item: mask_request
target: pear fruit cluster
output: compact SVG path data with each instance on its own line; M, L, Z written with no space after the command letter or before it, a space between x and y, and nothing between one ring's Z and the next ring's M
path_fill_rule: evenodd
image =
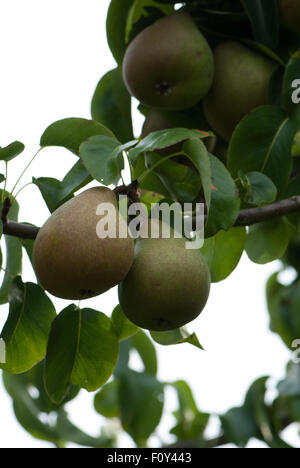
M127 229L127 222L119 215L117 199L113 191L105 187L98 187L87 190L59 207L46 222L39 232L34 245L33 258L33 265L40 284L53 295L60 298L71 300L80 300L98 296L121 282L128 272L132 264L134 255L134 242L130 236L118 237L118 233L122 230ZM103 203L111 204L112 210L108 215L108 222L115 223L117 238L100 238L97 233L97 225L100 218L97 214L97 207ZM125 226L120 226L121 222Z

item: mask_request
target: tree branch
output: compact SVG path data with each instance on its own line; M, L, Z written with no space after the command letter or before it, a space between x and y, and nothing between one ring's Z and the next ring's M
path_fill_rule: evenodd
M248 226L290 214L297 212L300 212L300 196L293 196L293 197L261 207L245 209L246 210L241 210L235 223L235 226Z
M293 197L260 207L241 210L235 223L234 226L248 226L273 219L290 214L300 212L300 196L293 196ZM39 231L38 227L28 224L16 223L7 219L11 203L9 199L6 199L2 209L1 217L3 224L3 234L25 239L35 239ZM138 198L136 182L135 182L129 186L129 192L132 198ZM114 192L121 194L128 194L128 189L126 192L126 186L121 186Z

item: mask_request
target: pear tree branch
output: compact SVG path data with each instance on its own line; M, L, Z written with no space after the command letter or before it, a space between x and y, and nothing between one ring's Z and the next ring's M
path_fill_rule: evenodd
M293 196L293 197L270 204L262 207L258 207L241 210L235 223L234 226L248 226L280 217L293 213L300 212L300 196ZM8 197L4 202L1 215L1 219L3 224L3 234L25 239L35 239L39 231L38 227L28 224L24 224L11 221L8 220L8 216L11 205L11 201ZM128 186L123 186L115 188L115 193L127 195L134 201L138 201L138 187L136 181Z

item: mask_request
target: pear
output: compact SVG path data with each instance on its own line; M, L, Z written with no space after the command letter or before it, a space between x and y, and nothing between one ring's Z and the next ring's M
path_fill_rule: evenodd
M233 41L220 43L214 51L215 65L215 75L213 85L209 93L203 101L203 105L205 116L214 131L226 141L229 141L235 128L242 118L255 108L267 104L269 82L272 74L275 70L276 64L270 60L238 43Z
M287 29L295 32L300 34L300 0L278 0L279 9L282 22L283 26Z
M40 230L34 245L33 264L38 279L41 284L48 292L57 297L70 300L85 299L100 295L119 283L127 274L132 264L134 255L134 243L128 232L126 220L119 216L117 200L114 192L104 186L89 189L67 202L56 210ZM99 237L97 233L97 226L102 217L97 214L97 208L103 203L108 203L111 208L106 218L116 229L116 237ZM125 233L124 238L119 237L119 226Z
M123 77L129 92L141 102L152 107L171 109L185 109L193 106L207 94L212 83L214 70L213 55L209 45L193 21L189 14L179 11L163 18L146 28L135 37L126 50L123 63Z
M129 320L140 327L153 331L167 331L181 327L195 319L202 311L208 299L210 288L210 274L205 261L199 250L186 249L186 239L173 237L167 238L152 238L138 239L135 250L135 256L132 268L126 277L119 285L119 300L123 311Z

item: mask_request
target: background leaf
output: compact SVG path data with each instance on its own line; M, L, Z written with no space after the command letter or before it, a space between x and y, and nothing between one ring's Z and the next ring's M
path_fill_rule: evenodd
M276 0L241 0L249 17L251 23L254 36L257 41L271 48L276 48L279 40L279 17Z
M91 105L91 111L93 119L101 123L111 130L122 143L124 143L133 139L133 134L131 114L131 97L124 83L122 75L122 70L117 68L105 74L100 80L94 93Z
M6 161L6 162L10 161L16 157L24 151L25 147L23 143L16 141L7 146L8 147L2 148L0 146L0 160Z

